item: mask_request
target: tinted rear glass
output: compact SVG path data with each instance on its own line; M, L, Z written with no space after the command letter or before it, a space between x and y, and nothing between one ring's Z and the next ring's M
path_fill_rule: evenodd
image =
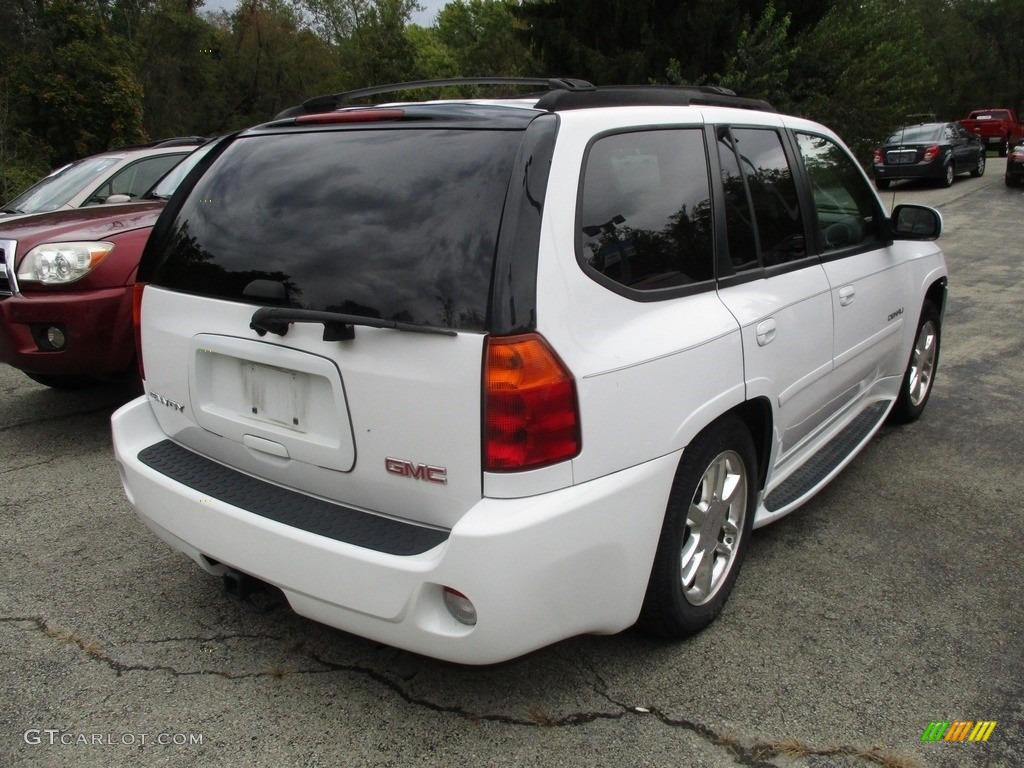
M151 282L178 290L255 303L266 303L242 295L251 280L273 280L285 284L290 306L464 330L483 330L498 229L507 186L523 132L440 129L334 131L255 136L235 140L199 181L180 210L165 240L149 252L142 271Z
M936 142L941 140L943 136L944 126L931 124L929 125L909 126L901 129L893 133L885 143L892 144L923 142Z

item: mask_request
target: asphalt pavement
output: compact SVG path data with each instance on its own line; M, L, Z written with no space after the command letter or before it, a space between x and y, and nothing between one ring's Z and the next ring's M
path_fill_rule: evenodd
M460 667L402 653L308 621L282 609L259 614L220 595L219 583L157 540L135 517L123 494L110 445L109 416L130 392L109 386L72 394L52 391L0 364L0 766L586 766L605 767L746 766L931 768L1024 765L1024 638L1022 634L1024 457L1023 190L1003 188L1003 161L993 157L983 178L959 177L951 189L897 185L883 196L886 203L921 202L937 206L944 217L950 292L935 390L923 420L906 427L885 427L854 463L808 505L756 534L733 594L718 622L689 642L664 643L635 632L574 638L507 664L484 668ZM987 742L921 740L931 722L996 722Z

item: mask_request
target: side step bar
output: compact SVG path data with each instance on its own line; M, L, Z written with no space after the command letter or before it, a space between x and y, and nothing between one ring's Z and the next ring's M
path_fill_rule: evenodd
M879 425L887 413L890 405L890 401L879 401L868 407L837 435L820 449L816 455L769 494L765 500L765 508L771 512L777 511L793 503L813 490L851 455Z

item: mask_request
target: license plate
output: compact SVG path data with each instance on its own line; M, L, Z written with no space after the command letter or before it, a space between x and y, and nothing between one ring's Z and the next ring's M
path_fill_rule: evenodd
M240 414L293 429L304 430L308 428L310 377L304 373L277 368L247 361L240 366L241 382L248 413Z
M903 164L910 164L915 162L917 153L913 150L909 150L905 151L895 151L887 153L887 163L896 165Z

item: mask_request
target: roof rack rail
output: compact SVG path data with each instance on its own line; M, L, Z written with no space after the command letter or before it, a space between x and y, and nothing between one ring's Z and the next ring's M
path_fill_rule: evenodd
M209 137L197 136L184 136L180 137L171 137L144 143L124 145L112 148L106 151L121 151L183 146L199 146L209 141Z
M153 143L153 147L157 148L183 146L198 146L204 144L209 141L209 138L204 136L188 136L184 137L177 137L159 140Z
M482 77L467 77L411 81L357 89L339 93L323 95L311 98L299 105L287 109L276 115L275 120L307 114L312 114L330 111L356 99L412 90L448 87L494 85L532 86L546 89L550 91L567 91L572 92L593 91L596 87L587 81L569 78Z
M721 106L771 112L778 111L767 101L737 96L732 90L716 86L635 85L631 86L604 86L592 88L588 91L580 90L553 91L541 97L537 103L537 108L553 112L589 108L621 106L687 106L694 105Z

